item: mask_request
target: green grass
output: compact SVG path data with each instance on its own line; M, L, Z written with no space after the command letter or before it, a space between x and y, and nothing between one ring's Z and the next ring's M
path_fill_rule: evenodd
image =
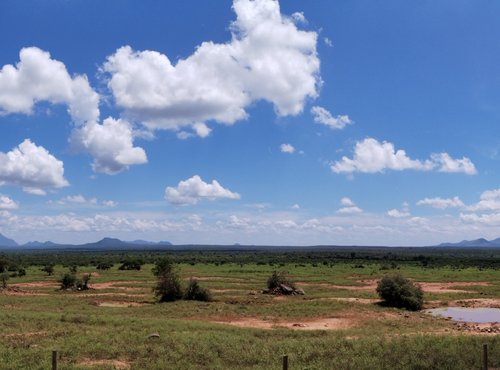
M27 291L46 295L13 295L0 292L0 334L0 369L49 369L52 349L60 352L60 369L90 369L82 363L91 360L120 360L129 364L131 369L280 369L282 354L290 355L290 368L297 369L461 369L480 368L482 343L490 345L490 367L500 367L500 340L498 336L468 336L455 331L451 322L416 312L408 312L373 304L340 301L330 298L377 298L375 292L331 288L326 285L363 285L360 281L378 279L390 270L381 270L378 263L366 263L363 269L353 267L353 263L337 263L330 267L320 264L316 267L291 263L281 267L265 265L228 263L221 265L199 264L180 264L176 267L185 284L191 276L198 277L200 285L213 290L214 302L179 301L161 304L156 303L152 291L155 281L151 271L152 265L144 265L140 271L119 271L118 265L91 278L90 284L115 283L105 289L97 289L86 292L68 292L45 286L21 287ZM435 268L430 269L402 265L397 271L417 281L491 282L490 286L468 286L469 294L426 294L424 299L439 299L445 302L451 299L500 297L500 271L494 270ZM340 330L302 331L283 328L270 329L240 328L214 322L252 318L274 322L302 322L329 317L346 318L354 322L353 326ZM292 296L280 299L260 293L274 269L287 271L293 280L305 282L306 296ZM46 282L55 284L65 268L56 265L54 276L48 276L36 267L28 267L26 276L9 280L9 286L29 282ZM128 307L100 307L101 302L132 302L143 305ZM78 273L95 272L91 267L79 267ZM160 338L148 338L149 333L160 333ZM106 368L102 363L94 368Z

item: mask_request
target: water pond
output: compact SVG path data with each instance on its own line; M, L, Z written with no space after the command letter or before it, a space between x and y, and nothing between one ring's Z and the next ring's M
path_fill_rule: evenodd
M439 316L451 318L451 320L477 323L481 323L500 322L500 308L475 308L453 307L444 307L442 308L438 308L426 310L426 312L431 314L435 316Z

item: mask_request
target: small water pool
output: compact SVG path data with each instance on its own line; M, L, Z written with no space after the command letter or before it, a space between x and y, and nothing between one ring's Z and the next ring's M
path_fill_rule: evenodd
M460 321L477 323L481 323L500 322L500 308L475 308L453 307L445 307L439 308L426 310L426 312L436 316L448 317L456 321Z

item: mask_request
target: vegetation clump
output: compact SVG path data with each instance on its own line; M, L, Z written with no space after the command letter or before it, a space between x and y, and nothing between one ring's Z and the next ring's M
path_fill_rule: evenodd
M119 270L141 270L141 267L143 263L141 260L135 259L133 260L125 260L119 268Z
M91 275L89 274L85 274L79 279L73 272L69 271L69 272L64 273L61 277L59 281L61 290L76 290L81 291L90 289L88 285Z
M301 289L296 287L293 281L289 279L286 272L282 271L278 272L274 271L272 275L268 278L267 283L267 289L264 290L263 293L268 294L281 294L285 295L298 294L304 295L304 291Z
M187 288L186 289L183 296L183 299L187 300L206 301L204 302L211 301L211 296L210 291L206 289L201 287L196 279L191 278Z
M408 310L416 311L421 309L423 305L423 291L419 285L404 277L400 274L387 274L379 281L376 290L378 294L384 301L386 305L399 308L404 308Z
M201 287L195 279L191 279L186 290L182 289L180 278L174 269L171 261L167 258L163 258L158 261L153 269L153 273L157 278L157 284L153 289L160 302L169 302L181 299L190 300L207 301L211 301L211 295L209 291Z

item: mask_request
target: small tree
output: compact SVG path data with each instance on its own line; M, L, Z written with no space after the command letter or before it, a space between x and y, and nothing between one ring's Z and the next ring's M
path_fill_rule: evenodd
M210 291L206 289L201 287L198 283L196 279L191 278L187 288L184 293L183 298L183 299L187 300L206 301L204 302L210 301L212 300L211 296Z
M89 289L88 284L89 280L90 282L91 274L84 274L81 279L77 279L75 282L75 288L78 290L87 290Z
M163 258L158 261L153 269L153 273L157 278L157 284L153 289L155 294L158 298L160 302L174 301L182 298L183 294L180 282L180 279L177 274L173 269L171 261L167 258Z
M0 288L2 289L6 289L7 287L7 282L9 279L9 274L7 272L4 272L0 273Z
M52 276L54 272L54 265L52 264L48 264L50 265L45 265L42 269L41 267L41 271L45 272L50 276Z
M379 296L384 300L387 305L399 308L403 308L414 311L422 309L423 303L423 292L420 286L414 283L400 274L387 274L379 281L376 290Z
M66 272L61 276L60 281L59 279L61 289L64 290L69 289L73 289L75 286L77 280L76 275L70 272Z

